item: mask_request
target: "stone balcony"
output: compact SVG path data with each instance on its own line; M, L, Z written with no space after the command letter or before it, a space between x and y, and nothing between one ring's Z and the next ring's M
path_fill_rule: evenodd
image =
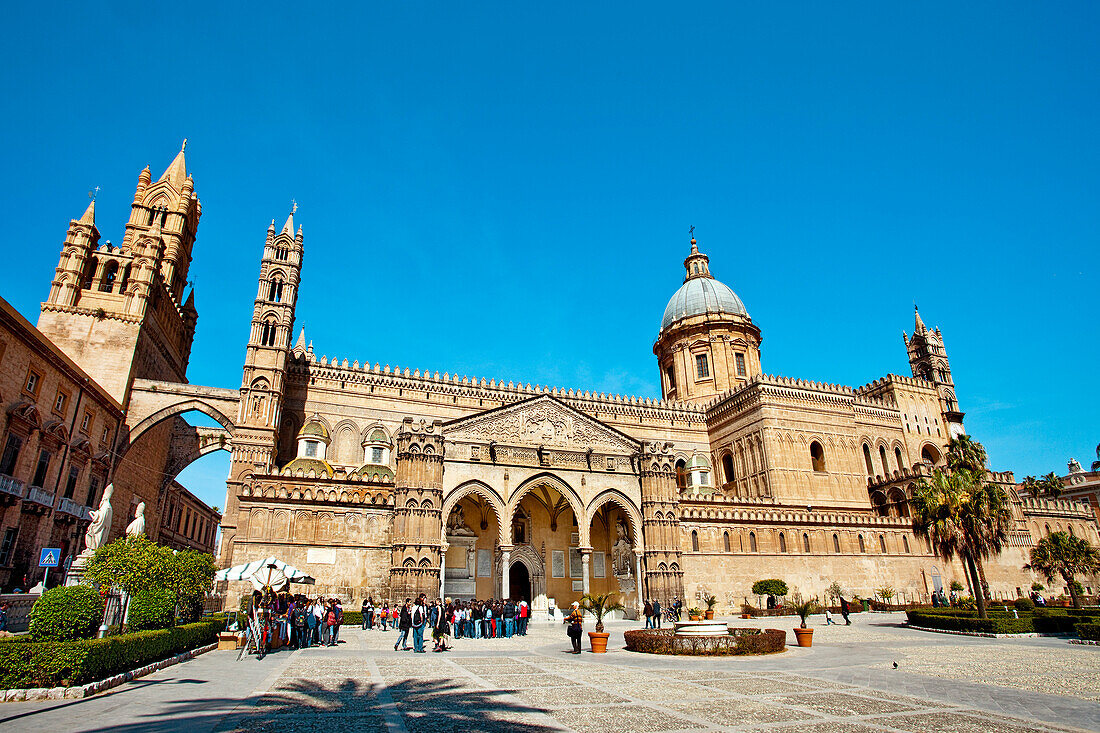
M40 487L32 486L28 486L26 494L24 498L28 501L41 505L47 508L52 508L54 504L55 498L54 494Z
M62 498L57 506L58 511L75 517L79 520L90 521L90 509L84 505L67 498Z
M26 488L25 483L8 475L0 474L0 494L18 498L21 499L26 497Z

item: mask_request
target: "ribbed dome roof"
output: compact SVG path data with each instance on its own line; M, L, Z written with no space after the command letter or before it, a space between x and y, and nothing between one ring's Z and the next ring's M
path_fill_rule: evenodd
M741 300L728 286L712 277L691 277L671 297L664 312L661 325L662 332L672 324L681 319L697 315L716 314L739 315L749 317L748 312Z

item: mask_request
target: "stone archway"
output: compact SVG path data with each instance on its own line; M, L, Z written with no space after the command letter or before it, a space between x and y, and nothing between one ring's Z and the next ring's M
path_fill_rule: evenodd
M535 548L528 544L513 546L510 551L498 550L494 565L497 570L494 574L497 579L495 587L495 596L499 598L504 596L503 579L507 573L509 580L508 596L516 597L510 586L513 568L518 564L525 567L528 579L530 594L528 601L532 610L545 612L548 608L549 602L546 590L546 577L545 564L541 556Z

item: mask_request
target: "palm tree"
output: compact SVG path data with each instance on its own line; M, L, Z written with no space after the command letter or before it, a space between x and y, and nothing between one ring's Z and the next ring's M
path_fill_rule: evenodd
M1024 567L1035 571L1045 576L1048 582L1053 582L1055 575L1060 575L1067 584L1075 608L1081 607L1075 576L1079 574L1090 574L1100 571L1100 553L1085 540L1069 534L1062 530L1040 540L1030 551L1030 563Z
M946 459L947 467L951 470L964 469L980 473L984 473L987 460L987 453L982 444L976 441L969 435L962 434L958 436L950 438L948 445L948 453Z
M910 504L914 534L929 542L933 550L947 562L958 556L962 561L971 581L980 618L987 618L982 559L999 553L1005 544L1013 519L1009 497L999 485L985 482L983 475L963 468L947 472L936 469L930 479L919 481Z
M1046 475L1039 478L1032 476L1027 476L1022 483L1023 488L1033 497L1041 497L1046 496L1052 498L1058 498L1061 494L1064 487L1062 480L1058 478L1054 472L1051 472Z
M611 600L612 594L608 593L606 594L587 594L583 595L580 602L580 606L583 611L593 613L596 617L595 631L598 633L604 633L603 617L607 614L616 611L625 610L625 606L620 602Z

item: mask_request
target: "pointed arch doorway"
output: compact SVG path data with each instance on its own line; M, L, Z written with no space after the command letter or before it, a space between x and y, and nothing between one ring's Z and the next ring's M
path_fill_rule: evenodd
M512 563L509 569L509 590L512 600L516 601L525 600L530 606L531 600L531 580L530 573L525 563L521 561L517 561Z

